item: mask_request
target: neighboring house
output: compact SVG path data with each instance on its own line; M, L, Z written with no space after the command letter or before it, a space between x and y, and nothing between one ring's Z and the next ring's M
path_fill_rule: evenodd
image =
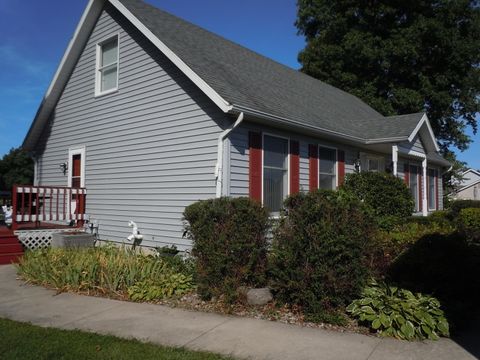
M472 169L468 169L461 174L463 180L456 184L454 194L453 192L452 197L456 199L469 200L480 200L480 171Z
M345 174L358 170L389 171L405 180L415 199L416 212L424 215L443 207L441 175L449 163L439 155L439 148L426 115L422 113L401 116L385 117L354 96L267 58L223 38L137 0L91 0L78 26L23 144L35 157L35 184L87 187L87 213L99 223L99 234L102 239L123 241L129 233L128 220L136 221L144 237L143 246L160 246L174 243L182 250L191 244L182 237L182 214L185 207L198 200L221 196L249 196L260 201L274 213L279 211L282 201L288 194L317 188L336 189L343 181Z

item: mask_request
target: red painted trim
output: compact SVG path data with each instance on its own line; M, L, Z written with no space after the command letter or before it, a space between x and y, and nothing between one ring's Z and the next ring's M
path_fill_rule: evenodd
M32 208L31 210L33 198L32 189L32 187L29 187L29 196L28 213L28 221L31 222Z
M13 186L12 197L12 230L17 230L17 219L16 221L17 215L17 208L18 210L17 203L17 185L15 185Z
M262 137L261 133L253 132L249 132L249 194L250 198L262 202Z
M341 150L337 150L338 170L338 182L339 186L343 185L345 178L345 151Z
M318 173L318 146L314 144L309 144L309 190L312 191L318 189L318 178L319 174Z
M410 184L409 178L410 174L409 164L407 163L406 163L404 165L404 180L408 188Z
M290 194L294 194L299 192L300 188L300 169L299 146L299 142L295 140L291 140L290 143Z

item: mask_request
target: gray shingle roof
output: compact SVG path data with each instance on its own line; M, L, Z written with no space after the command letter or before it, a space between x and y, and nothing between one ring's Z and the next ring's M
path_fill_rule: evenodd
M121 0L124 6L221 96L233 105L244 107L311 126L365 139L408 137L414 129L423 114L415 114L386 118L355 96L274 61L197 26L147 4L140 0Z

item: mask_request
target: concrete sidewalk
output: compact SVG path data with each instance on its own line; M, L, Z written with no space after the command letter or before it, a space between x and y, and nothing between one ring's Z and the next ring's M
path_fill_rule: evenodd
M52 291L39 287L26 285L16 279L14 266L0 266L0 317L31 323L36 325L66 329L76 329L151 342L159 344L232 355L239 358L264 359L290 359L294 360L311 359L360 359L420 359L429 360L473 359L477 358L450 339L445 339L435 342L406 342L351 333L342 333L317 329L313 329L254 319L234 317L175 309L159 305L141 304L70 294L57 295Z

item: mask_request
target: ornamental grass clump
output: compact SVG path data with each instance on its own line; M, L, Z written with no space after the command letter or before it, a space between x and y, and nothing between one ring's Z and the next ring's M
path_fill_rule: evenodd
M28 282L54 288L60 291L71 291L89 293L97 293L120 298L128 297L134 300L159 300L165 297L179 296L193 289L192 274L179 272L177 267L171 265L163 259L128 249L108 246L104 247L83 249L46 249L27 252L17 266L19 275Z
M361 298L353 301L346 310L361 322L366 324L380 335L386 336L390 336L406 340L420 340L424 339L437 340L440 336L449 337L449 325L444 313L440 308L440 303L436 298L418 293L415 294L408 290L392 286L372 280L367 287L363 290Z

